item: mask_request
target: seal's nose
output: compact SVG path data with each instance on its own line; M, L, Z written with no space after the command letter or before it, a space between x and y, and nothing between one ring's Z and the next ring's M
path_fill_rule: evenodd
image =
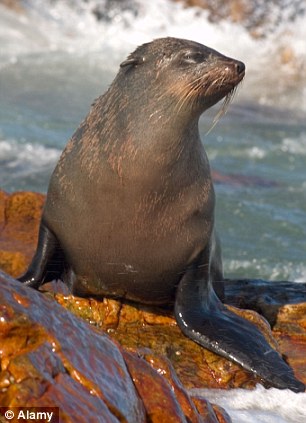
M236 68L236 70L239 75L245 72L245 64L243 62L237 61L235 66Z

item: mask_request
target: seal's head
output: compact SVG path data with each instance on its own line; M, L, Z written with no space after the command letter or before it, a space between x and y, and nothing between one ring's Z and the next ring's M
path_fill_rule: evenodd
M225 103L228 103L236 87L243 78L245 73L245 65L241 62L225 56L214 50L193 41L168 37L157 39L150 43L144 44L136 49L121 65L121 70L118 75L118 83L122 82L123 92L124 86L130 88L130 84L134 85L137 79L137 91L135 95L142 98L146 92L150 94L150 98L144 99L144 103L149 101L150 105L154 102L158 110L161 103L164 110L176 106L174 111L179 115L186 114L190 117L190 113L198 115L225 97Z

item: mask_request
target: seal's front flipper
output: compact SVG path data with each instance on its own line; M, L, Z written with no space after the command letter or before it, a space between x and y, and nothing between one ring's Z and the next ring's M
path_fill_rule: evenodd
M57 239L55 236L43 222L41 222L36 252L28 269L25 274L17 279L21 282L33 288L37 289L44 283L60 277L63 271L64 265L64 259Z
M209 266L201 266L188 270L180 282L177 291L175 303L175 314L178 324L183 332L190 338L204 347L239 364L244 368L267 382L271 386L282 389L290 389L295 392L305 392L305 385L296 379L291 368L285 363L280 354L271 347L257 327L250 322L234 314L223 305L214 292L210 280L205 278L204 273Z

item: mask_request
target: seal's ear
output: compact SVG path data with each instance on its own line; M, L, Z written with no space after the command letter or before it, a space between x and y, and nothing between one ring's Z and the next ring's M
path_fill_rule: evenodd
M121 69L122 68L128 66L136 66L141 64L144 63L145 59L143 56L130 56L124 61L120 64Z

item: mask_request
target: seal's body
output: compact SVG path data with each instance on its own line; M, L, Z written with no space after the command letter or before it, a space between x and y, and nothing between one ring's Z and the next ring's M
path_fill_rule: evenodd
M37 251L28 272L19 280L36 288L55 277L62 277L75 295L117 297L147 304L174 304L174 312L179 325L185 334L204 346L233 360L275 386L301 391L305 386L295 379L291 370L276 351L272 349L255 326L229 311L220 301L223 294L223 279L220 249L214 228L214 193L208 160L199 136L198 119L205 110L223 98L228 101L234 89L244 77L244 64L194 42L166 37L141 46L122 63L120 71L107 92L96 101L88 115L65 148L51 179L42 219Z

